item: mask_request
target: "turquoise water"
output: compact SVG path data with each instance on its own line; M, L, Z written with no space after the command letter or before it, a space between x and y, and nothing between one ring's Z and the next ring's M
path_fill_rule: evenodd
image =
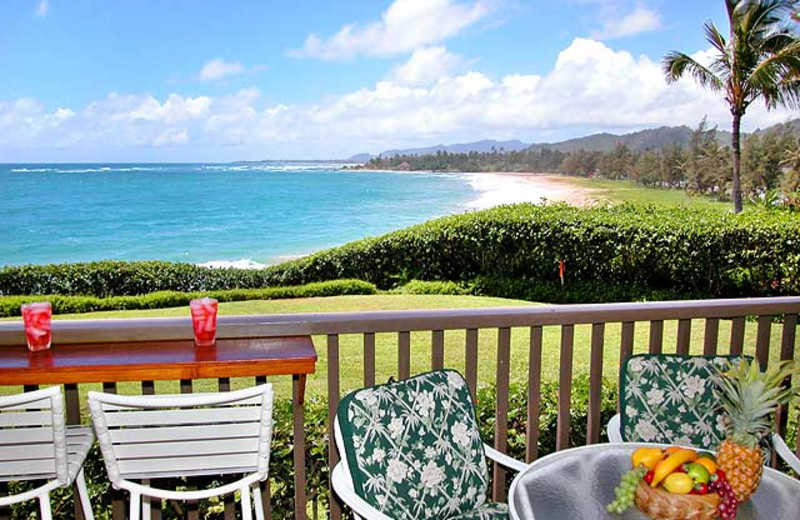
M157 164L73 165L0 165L0 265L38 264L113 259L131 260L154 259L221 265L268 264L368 236L378 235L435 217L464 211L476 194L464 176L445 174L416 174L340 171L333 165L285 163L250 165Z

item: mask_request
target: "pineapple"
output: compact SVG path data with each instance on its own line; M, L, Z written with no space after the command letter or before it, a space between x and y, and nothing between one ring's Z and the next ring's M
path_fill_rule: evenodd
M793 374L792 362L779 363L762 373L757 362L744 360L727 372L721 374L718 383L722 413L726 414L725 423L727 428L726 439L719 447L717 455L718 465L724 472L739 501L743 502L749 499L759 486L764 464L762 446L772 431L773 415L779 405L788 403L796 391L782 386L783 380Z

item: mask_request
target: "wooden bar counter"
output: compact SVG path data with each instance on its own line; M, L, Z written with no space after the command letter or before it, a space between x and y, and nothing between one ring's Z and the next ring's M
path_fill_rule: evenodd
M314 372L317 355L310 336L242 338L219 339L213 347L196 347L192 340L54 344L48 351L29 352L24 345L0 346L0 385L69 384L96 382L175 380L281 375L290 375L299 377L301 390L304 390L306 375Z

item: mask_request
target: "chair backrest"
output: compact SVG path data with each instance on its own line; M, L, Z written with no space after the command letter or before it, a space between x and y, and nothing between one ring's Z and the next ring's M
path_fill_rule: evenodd
M60 484L65 485L68 481L68 469L63 396L60 387L51 387L45 389L19 394L0 397L0 481L44 479L57 478Z
M273 393L271 384L225 393L139 396L123 396L89 391L89 405L96 432L110 480L115 484L128 479L240 473L257 473L260 479L266 478L272 432Z
M389 517L424 519L438 518L443 519L472 511L485 502L488 479L488 472L482 443L469 390L463 378L456 371L440 370L403 380L352 392L341 400L337 413L343 448L355 492L372 506Z
M634 355L624 363L621 378L620 398L621 432L625 442L648 442L691 446L714 450L725 437L725 429L716 392L717 369L723 369L746 357L740 356L696 356L661 354Z

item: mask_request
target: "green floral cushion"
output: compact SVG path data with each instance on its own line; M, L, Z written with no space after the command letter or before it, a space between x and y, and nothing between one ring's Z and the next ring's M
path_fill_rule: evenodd
M714 450L724 438L725 432L723 417L718 410L715 379L717 377L715 367L724 369L742 356L708 356L648 355L632 356L624 365L621 383L621 400L620 404L622 437L627 442L649 442L693 446Z
M454 517L450 517L449 520L480 520L507 519L509 516L509 507L505 504L493 503L489 503L481 506L477 509Z
M377 509L391 517L401 519L495 518L494 508L478 509L485 502L488 479L488 471L470 393L464 380L456 371L440 370L401 381L349 393L340 403L337 414L344 442L345 454L357 494ZM472 512L474 516L458 516Z

